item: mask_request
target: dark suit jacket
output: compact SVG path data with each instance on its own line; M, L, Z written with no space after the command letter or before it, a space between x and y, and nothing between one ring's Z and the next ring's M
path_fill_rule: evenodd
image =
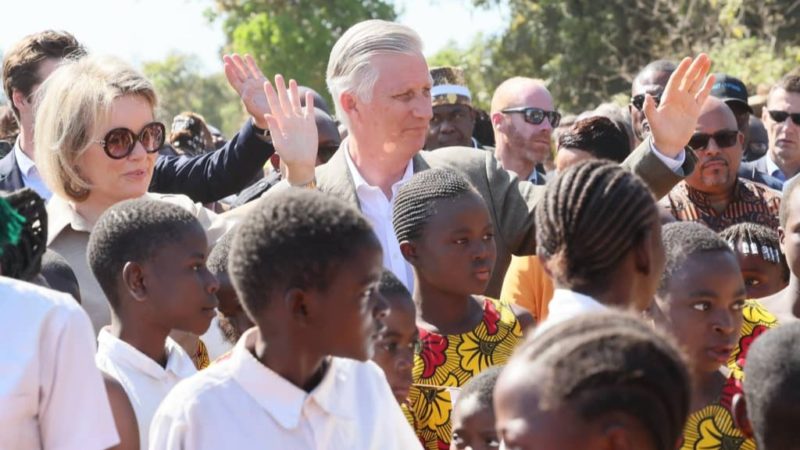
M149 189L152 192L178 194L183 194L200 203L210 203L239 192L257 175L274 151L274 147L258 138L250 119L248 119L239 132L221 149L213 152L193 157L159 155L156 160L154 172ZM25 186L13 151L0 160L0 190L13 191Z
M516 175L503 169L491 152L476 152L471 148L449 147L430 152L419 152L413 159L414 173L431 168L450 168L463 174L479 192L487 203L495 229L495 239L497 251L497 261L486 294L495 298L499 297L502 283L512 255L530 255L535 253L534 208L545 192L545 187L519 181ZM662 163L649 149L649 143L645 142L632 152L623 165L643 178L658 199L665 195L682 179ZM316 169L317 188L360 207L352 178L348 169L344 153L347 148L346 139L340 148L327 163ZM683 168L684 174L690 174L697 159L687 148L687 157Z
M784 182L770 175L767 165L766 159L769 155L765 155L755 161L747 162L742 162L739 168L738 175L743 178L751 180L766 185L771 188L782 192Z

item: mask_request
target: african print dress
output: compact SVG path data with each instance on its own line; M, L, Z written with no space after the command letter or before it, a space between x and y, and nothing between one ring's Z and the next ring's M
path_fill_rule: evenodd
M745 438L739 429L735 427L732 414L732 400L734 395L742 392L743 370L747 354L753 341L760 335L769 329L777 326L777 319L755 300L747 300L743 309L744 320L739 340L727 364L730 374L718 402L707 406L690 415L684 428L683 440L680 449L685 450L703 450L707 449L738 450L755 450L756 446L754 440Z
M459 335L442 335L420 329L421 351L414 356L413 378L415 385L410 389L409 400L415 420L415 431L427 450L437 450L449 448L451 437L451 399L457 400L457 392L467 381L489 367L505 364L522 337L521 327L509 304L497 300L484 298L483 319L473 330ZM432 387L420 387L425 384Z

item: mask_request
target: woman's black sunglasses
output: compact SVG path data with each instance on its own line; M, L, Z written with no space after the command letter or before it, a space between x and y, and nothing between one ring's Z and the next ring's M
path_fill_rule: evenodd
M533 107L518 107L516 108L509 108L500 111L503 113L520 113L524 115L525 122L536 125L541 124L546 117L553 128L558 127L561 119L561 114L557 111L549 111Z
M123 159L130 155L133 151L137 142L141 143L147 153L155 153L162 148L165 142L165 126L159 122L152 122L145 125L138 134L127 128L117 128L113 129L106 134L104 139L96 142L103 146L105 152L111 159Z

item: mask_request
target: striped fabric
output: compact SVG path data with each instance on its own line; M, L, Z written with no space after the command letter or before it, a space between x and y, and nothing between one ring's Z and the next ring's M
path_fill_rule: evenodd
M719 232L730 226L744 222L750 222L763 225L776 230L779 226L778 217L781 199L781 194L763 185L739 177L734 187L734 199L721 214L711 207L707 194L692 188L684 180L676 185L669 194L660 201L661 205L667 208L677 220L699 222L704 224L716 232Z

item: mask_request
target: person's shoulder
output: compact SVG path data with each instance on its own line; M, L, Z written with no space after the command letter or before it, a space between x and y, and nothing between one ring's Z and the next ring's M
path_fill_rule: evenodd
M423 151L419 153L425 161L433 167L463 167L484 166L488 157L494 153L483 150L476 149L472 147L458 146L440 148L432 151Z
M197 406L210 399L220 396L225 396L224 392L230 385L235 383L226 364L217 364L209 367L191 376L180 381L169 393L162 404L162 409L168 410L172 413L182 410L187 411L201 406Z
M740 176L739 180L748 190L761 197L768 201L775 199L781 200L782 193L765 184L752 180Z
M65 311L72 311L81 309L75 300L68 294L59 292L27 282L0 276L0 298L7 302L13 302L25 307L27 309L38 309L44 311L52 309L61 309Z

